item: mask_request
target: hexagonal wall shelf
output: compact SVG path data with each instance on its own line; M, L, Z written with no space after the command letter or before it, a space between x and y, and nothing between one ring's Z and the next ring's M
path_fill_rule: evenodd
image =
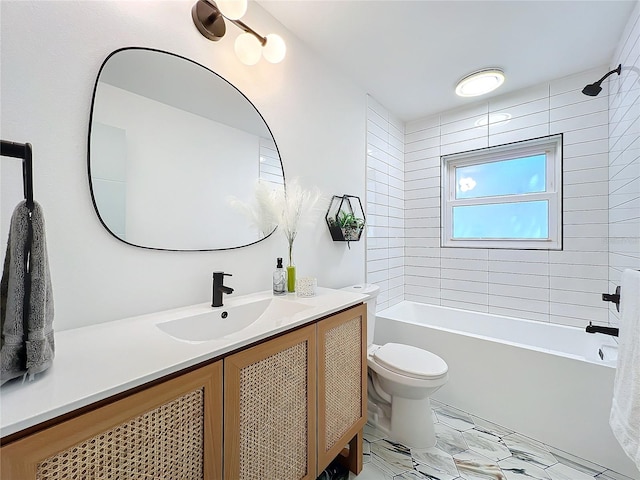
M352 241L359 241L365 226L366 220L361 202L359 197L350 195L337 196L333 195L331 202L325 218L333 240L336 241L345 241L349 244Z

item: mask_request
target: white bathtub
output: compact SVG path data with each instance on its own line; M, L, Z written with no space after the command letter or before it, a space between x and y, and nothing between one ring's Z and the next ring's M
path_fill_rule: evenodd
M375 343L399 342L424 348L442 357L449 365L449 382L433 396L437 400L618 472L637 478L638 472L616 442L608 424L616 361L601 361L598 350L615 351L616 340L608 335L586 333L583 329L412 302L403 302L377 313L375 329Z

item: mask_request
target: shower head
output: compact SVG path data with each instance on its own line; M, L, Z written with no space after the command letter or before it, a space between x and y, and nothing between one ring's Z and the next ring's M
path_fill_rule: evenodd
M601 84L606 78L614 73L620 75L621 71L621 64L619 64L617 68L609 72L596 82L585 86L582 91L582 93L588 96L596 96L600 93L602 89Z
M602 88L599 82L587 85L583 88L582 93L588 96L596 96L601 92Z

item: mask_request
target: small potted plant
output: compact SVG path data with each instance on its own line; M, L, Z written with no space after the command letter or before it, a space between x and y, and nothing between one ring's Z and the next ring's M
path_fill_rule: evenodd
M364 226L364 221L362 218L356 217L354 213L340 212L338 215L338 221L343 234L345 240L350 241L355 241L359 240L361 234Z

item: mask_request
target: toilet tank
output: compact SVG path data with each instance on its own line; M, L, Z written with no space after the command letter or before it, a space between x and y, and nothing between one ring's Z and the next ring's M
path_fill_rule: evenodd
M365 299L365 303L367 306L367 346L373 344L375 322L376 316L377 297L381 288L374 284L357 284L342 289L369 296Z

